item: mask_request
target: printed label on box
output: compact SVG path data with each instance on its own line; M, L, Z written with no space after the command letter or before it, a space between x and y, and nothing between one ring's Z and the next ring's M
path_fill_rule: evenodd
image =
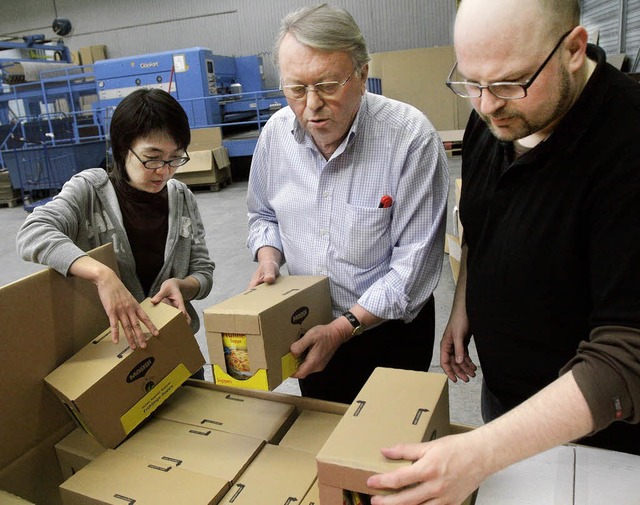
M128 411L121 417L121 422L126 436L159 406L181 385L189 378L191 374L184 364L180 364L163 379L148 393L141 399Z

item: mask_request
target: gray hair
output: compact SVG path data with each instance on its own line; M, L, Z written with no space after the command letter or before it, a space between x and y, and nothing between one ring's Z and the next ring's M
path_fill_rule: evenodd
M295 37L297 41L311 48L328 52L345 52L349 53L355 69L360 70L368 63L370 59L364 38L358 26L353 18L346 10L323 3L315 6L305 7L290 13L283 18L273 52L274 66L279 67L278 55L281 43L286 35L290 34Z

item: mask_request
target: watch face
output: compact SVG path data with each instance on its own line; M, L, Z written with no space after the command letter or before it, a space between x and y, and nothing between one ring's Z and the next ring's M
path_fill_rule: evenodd
M364 325L360 324L360 325L354 328L352 332L352 336L356 336L361 335L364 331L366 329Z

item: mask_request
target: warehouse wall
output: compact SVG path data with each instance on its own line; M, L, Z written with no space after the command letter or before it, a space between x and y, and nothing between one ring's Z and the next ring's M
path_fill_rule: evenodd
M270 61L271 48L282 17L288 12L298 7L317 3L317 0L191 0L187 1L163 0L20 0L16 2L4 1L0 18L0 34L27 35L37 33L54 36L50 25L56 16L68 18L73 26L73 32L64 38L65 44L72 50L92 44L106 44L110 58L200 46L211 49L216 54L233 56L257 54L264 55L268 84L277 84L277 77ZM446 45L451 45L455 3L450 0L337 0L331 2L350 11L360 26L368 43L370 52L377 52Z
M629 65L632 65L640 49L640 0L582 0L582 24L592 33L599 32L599 45L604 48L608 55L616 55L625 52L629 58ZM640 66L636 71L640 72Z

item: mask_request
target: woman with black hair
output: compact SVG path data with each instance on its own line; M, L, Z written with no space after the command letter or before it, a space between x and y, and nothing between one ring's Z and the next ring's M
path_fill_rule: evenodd
M140 322L156 336L158 331L138 303L150 296L153 303L165 302L181 310L188 319L195 334L199 328L199 318L189 300L206 298L211 289L214 264L210 259L201 218L194 195L184 184L172 178L178 168L189 161L187 150L191 138L188 118L179 103L166 92L156 89L139 89L124 98L115 110L110 127L110 136L114 163L109 172L99 168L87 169L75 175L52 201L34 209L18 232L17 249L24 259L49 266L64 275L72 275L94 282L109 319L114 342L119 341L119 322L131 348L147 346ZM87 251L109 242L113 244L121 277L111 269L87 255Z

